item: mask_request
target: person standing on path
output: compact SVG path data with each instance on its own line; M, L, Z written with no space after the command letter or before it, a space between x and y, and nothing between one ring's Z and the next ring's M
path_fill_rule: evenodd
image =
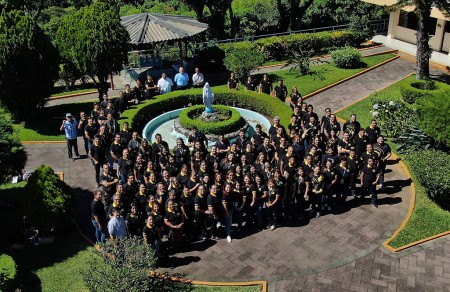
M104 243L106 239L106 231L105 233L106 227L106 223L105 225L106 219L106 213L103 202L102 201L103 194L101 190L96 190L94 193L94 198L91 204L91 209L92 213L91 220L93 225L95 229L95 234L97 243Z
M77 138L77 128L78 122L73 117L71 113L67 113L66 118L62 123L61 128L60 126L60 131L65 131L66 141L67 141L68 157L74 161L75 161L75 158L73 158L73 153L72 148L73 148L78 159L80 157L78 149Z

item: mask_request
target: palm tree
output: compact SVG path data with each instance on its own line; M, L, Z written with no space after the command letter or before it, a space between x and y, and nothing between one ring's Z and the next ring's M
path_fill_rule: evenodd
M417 63L416 72L416 78L420 80L427 79L429 78L429 61L431 56L432 50L429 45L430 36L428 28L430 22L431 16L430 16L432 8L437 8L446 15L450 15L450 3L445 0L400 0L395 4L390 7L392 10L398 10L406 6L415 6L413 13L416 15L418 23L417 24L417 31L416 38L417 46L416 65Z

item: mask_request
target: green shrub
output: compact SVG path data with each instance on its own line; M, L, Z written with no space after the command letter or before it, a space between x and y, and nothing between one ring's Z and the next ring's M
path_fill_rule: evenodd
M58 231L62 231L67 229L71 223L73 207L72 196L72 190L65 182L61 181L50 166L41 165L35 171L28 180L26 188L26 193L23 204L24 208L24 212L30 225L36 229L45 231L49 231L53 229Z
M243 82L244 82L251 71L262 65L264 61L264 57L263 53L248 46L249 47L244 47L236 48L226 53L225 57L223 61L227 69L235 73L237 78Z
M222 133L228 133L236 131L240 128L245 125L245 120L241 117L240 113L236 110L227 106L218 105L214 105L213 108L216 113L229 116L228 120L217 122L204 122L194 118L201 115L205 108L204 105L197 105L188 108L184 110L180 113L180 123L184 128L189 129L195 127L202 132L206 134L211 134L218 135Z
M416 151L406 156L412 171L421 184L425 187L428 195L446 210L450 210L450 155L447 153L439 151L428 150Z
M361 59L361 54L357 49L350 47L345 47L331 52L331 54L332 60L338 68L342 68L347 69L352 68L356 68L360 67L362 62Z
M0 291L4 291L13 290L11 286L16 276L17 270L16 264L11 256L5 254L1 254L3 255L0 255Z
M194 105L202 103L202 89L190 89L192 90L177 91L157 96L155 99L145 101L141 104L124 112L121 118L121 122L129 122L132 128L140 132L148 122L153 118L165 112L177 109L187 105L190 103ZM282 124L287 127L289 123L292 111L290 110L289 106L275 98L265 94L260 94L250 91L229 91L222 87L213 87L212 90L215 95L215 105L223 105L234 106L255 111L270 119L278 115Z
M403 82L400 88L401 93L403 101L409 104L414 104L417 100L421 98L430 97L438 95L441 95L450 90L450 86L445 83L421 80L415 80L408 82Z
M26 160L26 154L24 148L21 144L16 132L13 127L13 123L10 114L0 106L0 184L3 183L13 176L19 174L23 168L25 164Z
M450 92L446 91L436 95L423 97L417 101L417 112L418 116L417 123L426 135L430 136L438 142L445 144L448 147L450 147L450 123L449 119L450 107ZM450 87L449 85L436 83L440 86L445 87Z

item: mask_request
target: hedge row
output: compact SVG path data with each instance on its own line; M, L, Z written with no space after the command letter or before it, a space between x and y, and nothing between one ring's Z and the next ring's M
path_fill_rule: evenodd
M446 210L450 210L450 155L441 151L423 150L421 151L416 151L407 156L411 168L417 179L425 188L429 196Z
M254 42L247 41L223 44L219 45L225 54L236 48L243 47L249 47L260 50L265 54L266 60L280 60L291 56L293 51L303 51L310 52L314 55L322 53L326 53L331 49L347 46L358 47L361 43L365 41L365 36L359 32L356 32L348 30L341 30L339 31L329 31L313 33L302 33L283 36L275 36L259 39Z
M414 104L419 98L438 96L450 92L450 85L441 82L437 82L418 80L412 80L409 82L403 82L400 88L401 93L403 101L409 104Z
M210 134L217 135L231 132L236 131L240 128L245 125L245 121L237 110L226 106L220 105L213 105L214 111L213 112L230 116L230 118L224 121L214 122L204 122L200 120L193 118L201 115L205 108L204 105L196 105L183 110L180 114L180 123L184 128L189 129L196 127L200 131L206 134Z
M126 111L121 118L121 122L129 122L131 127L140 132L148 122L153 118L165 112L188 106L188 104L196 105L202 103L202 89L190 89L192 90L177 91L157 96L155 99L145 101L139 105ZM255 111L270 119L278 115L282 124L287 127L292 112L289 106L275 98L265 94L259 94L255 92L247 91L236 91L230 92L223 88L212 87L215 97L215 105L223 105L234 106Z

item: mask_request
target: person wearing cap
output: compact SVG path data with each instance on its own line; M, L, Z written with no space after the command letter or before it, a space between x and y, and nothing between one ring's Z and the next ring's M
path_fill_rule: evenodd
M74 149L75 153L75 155L79 158L79 154L77 142L77 128L78 122L73 117L71 113L67 113L66 118L62 123L61 128L60 126L60 131L65 131L65 134L67 142L68 155L70 159L75 160L73 157L72 148Z

